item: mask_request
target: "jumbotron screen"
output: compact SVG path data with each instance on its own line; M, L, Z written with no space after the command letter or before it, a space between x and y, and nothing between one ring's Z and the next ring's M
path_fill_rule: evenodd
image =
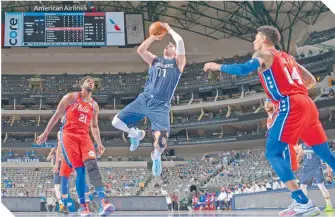
M75 13L63 12L48 13L40 12L29 12L25 13L6 13L5 20L5 46L27 46L31 47L38 46L42 46L46 47L53 46L102 46L125 45L124 17L124 13L120 12L73 12Z

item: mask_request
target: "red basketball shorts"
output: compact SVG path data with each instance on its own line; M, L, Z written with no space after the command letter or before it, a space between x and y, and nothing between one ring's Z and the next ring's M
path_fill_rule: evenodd
M285 151L285 158L290 158L286 160L290 161L289 162L291 166L291 168L293 171L297 171L299 168L299 164L297 158L297 154L294 148L295 145L293 145L289 144L287 150L287 154Z
M72 132L63 131L61 134L61 139L62 151L65 161L68 165L70 168L74 168L83 167L86 160L92 159L96 159L96 154L94 146L92 141L88 134L86 135L76 133Z
M279 113L277 117L276 117L272 126L268 132L268 137L273 139L279 141L289 144L297 144L300 137L308 146L318 145L327 141L327 138L320 121L319 120L319 114L317 108L315 104L309 96L304 95L300 94L297 94L292 96L288 96L282 99L279 103Z
M70 177L71 174L74 168L70 168L70 167L66 161L63 155L62 158L60 170L60 176L66 177Z

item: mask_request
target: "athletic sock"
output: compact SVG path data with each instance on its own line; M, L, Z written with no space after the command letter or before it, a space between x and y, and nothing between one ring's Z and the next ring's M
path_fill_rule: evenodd
M66 208L68 207L68 198L63 198L62 201L63 199L63 203Z
M291 193L292 198L298 203L302 204L306 204L308 203L308 199L301 189L299 189Z
M161 156L162 152L161 152L155 148L153 154L152 155L152 159L155 159L153 160L157 159L161 159Z

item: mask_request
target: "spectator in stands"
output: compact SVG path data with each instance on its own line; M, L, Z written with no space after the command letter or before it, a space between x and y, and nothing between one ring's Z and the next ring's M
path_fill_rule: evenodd
M265 181L266 184L265 185L267 191L273 190L272 189L272 187L270 183L266 180Z
M140 182L139 185L141 191L144 191L144 186L145 186L144 182Z
M273 190L277 190L281 189L281 187L278 181L278 178L274 178L273 181L272 188Z
M56 207L56 200L51 194L50 192L49 194L46 201L46 205L45 205L48 212L54 212Z
M231 202L233 195L233 194L229 188L227 191L227 210L231 210Z
M260 191L263 192L265 192L267 190L264 183L261 183L260 187Z
M221 192L218 197L217 200L215 207L218 209L224 210L223 209L225 204L225 200L227 200L228 195L223 187L221 190Z

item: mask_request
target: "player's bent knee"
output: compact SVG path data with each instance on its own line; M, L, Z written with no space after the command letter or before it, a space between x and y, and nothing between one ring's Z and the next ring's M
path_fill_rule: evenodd
M154 144L155 148L159 148L165 149L167 145L168 141L168 134L167 130L162 130L164 131L159 131L156 133L155 131L155 140ZM158 147L157 146L158 144Z
M89 159L84 162L84 164L87 170L91 183L94 187L98 187L103 186L102 179L98 165L96 159Z
M112 121L112 124L114 127L118 125L120 122L121 121L118 116L120 115L118 114L116 115L115 115Z

